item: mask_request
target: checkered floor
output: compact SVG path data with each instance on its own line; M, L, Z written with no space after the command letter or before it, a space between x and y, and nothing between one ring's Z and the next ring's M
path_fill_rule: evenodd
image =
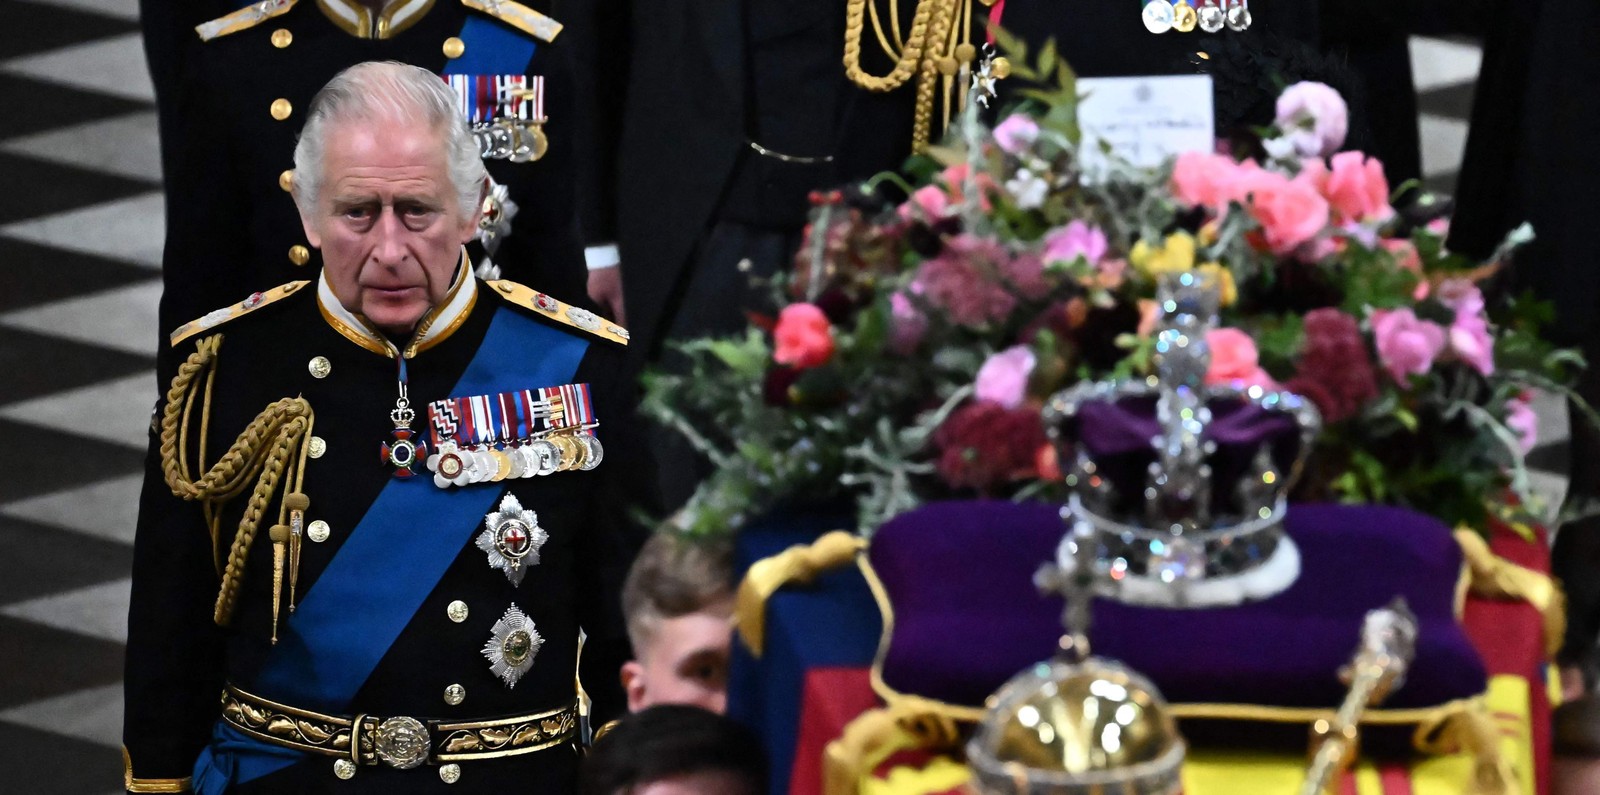
M137 0L0 0L0 155L0 374L0 435L11 452L0 490L0 690L0 781L23 781L27 793L111 793L120 786L121 671L132 540L146 428L157 387L153 370L163 220L155 114L136 24ZM1460 159L1478 54L1471 45L1418 39L1412 50L1422 91L1423 161L1431 186L1448 191ZM1564 437L1564 417L1557 408L1545 413L1547 441ZM1559 491L1561 479L1548 476L1541 482ZM1556 445L1541 460L1557 462Z

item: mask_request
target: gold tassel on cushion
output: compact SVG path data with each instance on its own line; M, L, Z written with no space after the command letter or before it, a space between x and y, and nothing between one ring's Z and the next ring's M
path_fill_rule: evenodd
M819 575L851 563L858 552L865 548L865 541L847 531L837 530L823 535L810 545L796 545L778 554L759 561L750 567L739 587L736 599L735 614L738 630L746 645L756 657L762 656L764 645L764 623L766 602L779 589L790 583L810 583Z
M823 795L858 795L861 781L892 755L900 751L913 750L946 751L959 747L960 727L948 716L902 705L867 710L847 724L838 738L830 742L824 751L823 778Z
M1565 595L1556 580L1544 574L1513 563L1494 554L1481 536L1470 529L1459 529L1453 534L1463 552L1470 574L1469 590L1474 595L1485 598L1525 601L1540 612L1543 623L1543 637L1547 655L1554 657L1563 643L1566 625Z
M1413 737L1413 746L1425 754L1442 755L1467 750L1474 757L1473 778L1462 795L1522 795L1517 771L1500 749L1500 737L1493 719L1481 701L1474 701L1468 707L1443 714L1437 719L1419 723Z

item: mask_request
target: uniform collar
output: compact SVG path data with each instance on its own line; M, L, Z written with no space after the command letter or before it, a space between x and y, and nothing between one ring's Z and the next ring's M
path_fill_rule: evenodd
M454 280L442 303L424 315L403 354L409 359L445 340L465 322L476 302L477 286L465 250L463 250ZM393 343L371 326L365 318L348 310L333 293L324 269L318 280L317 295L319 309L325 321L342 336L369 351L389 358L397 355Z
M387 39L397 35L425 16L434 4L434 0L391 0L376 14L365 5L354 0L317 0L317 6L333 23L350 34L359 38Z

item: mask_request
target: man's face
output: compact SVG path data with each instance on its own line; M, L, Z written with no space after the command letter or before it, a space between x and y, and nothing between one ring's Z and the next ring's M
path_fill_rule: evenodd
M689 704L722 714L726 707L726 694L731 634L731 604L722 604L713 608L661 621L644 649L635 649L638 658L624 665L621 676L628 695L630 711L637 711L656 704Z
M302 219L309 242L322 251L325 273L334 294L346 308L391 335L407 335L430 309L442 303L458 266L460 246L473 237L478 218L461 214L455 188L450 182L443 137L422 123L353 120L331 124L325 131L323 178L316 207L302 210Z

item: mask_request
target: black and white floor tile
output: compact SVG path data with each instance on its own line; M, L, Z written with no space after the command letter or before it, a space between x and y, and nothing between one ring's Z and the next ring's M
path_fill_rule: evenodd
M163 220L155 113L137 27L137 0L0 0L0 148L0 434L11 454L0 487L0 730L0 782L26 781L23 791L35 795L112 793L120 789L121 660L134 523L149 412L157 391L153 368ZM1417 39L1413 47L1421 97L1424 166L1431 188L1450 190L1461 154L1479 52L1468 43ZM1565 436L1563 412L1552 402L1543 413L1546 440L1558 442ZM1563 482L1552 475L1540 482L1557 493Z

